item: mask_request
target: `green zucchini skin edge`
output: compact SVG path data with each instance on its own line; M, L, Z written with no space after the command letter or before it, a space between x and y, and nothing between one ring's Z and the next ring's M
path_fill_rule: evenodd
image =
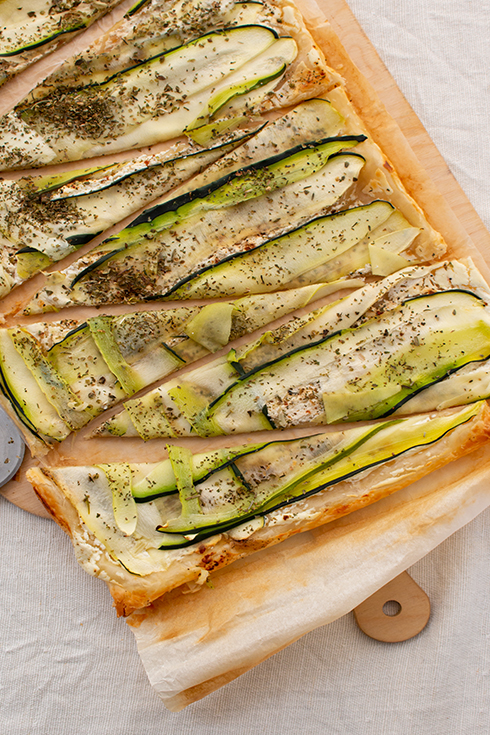
M149 224L158 217L175 210L198 199L203 199L221 187L250 171L256 171L279 162L296 154L330 142L339 141L362 143L367 138L363 135L348 135L350 136L330 137L301 144L278 154L232 172L208 184L181 195L173 199L146 210L129 224L125 229L129 230L142 224ZM127 244L106 253L77 274L71 282L69 288L71 289L91 272L119 253L129 249ZM342 151L331 155L328 160L340 155L349 155L364 158L360 154L349 151ZM162 297L160 295L155 295L147 300L155 300ZM106 242L110 242L117 239L122 233L113 238L109 238Z
M327 335L305 346L301 345L282 355L278 358L259 365L248 372L243 372L239 375L234 383L230 385L216 398L210 402L206 411L212 408L240 383L245 381L255 374L289 358L294 355L300 352L305 352L327 342L340 334L351 330L338 330ZM459 370L463 366L459 366L448 371L442 376L427 384L400 400L401 401L378 418L383 418L388 416L397 410L400 406L431 385L436 384L449 375ZM468 290L458 288L456 289L448 289L432 294L437 295L444 293L466 293L478 300L484 302L484 300L476 294ZM426 294L407 299L400 303L403 305L406 303L431 296ZM490 358L490 354L480 360L468 361L465 365L475 362L482 362Z
M125 17L130 17L136 13L142 8L150 1L148 0L140 0L128 10Z
M71 245L77 247L81 246L89 242L99 235L101 231L96 232L84 234L75 235L66 237L66 241Z
M388 460L384 459L378 460L350 472L340 478L324 483L313 489L307 492L289 499L282 501L276 505L267 509L267 513L254 513L247 516L243 516L233 522L229 522L222 525L215 525L204 530L204 532L195 534L195 538L179 543L159 546L163 550L168 550L182 548L196 544L219 533L224 533L232 529L256 518L262 517L269 513L279 510L316 494L330 486L337 483L348 479L366 470L396 458L411 450L430 445L439 441L447 434L455 428L464 424L471 420L474 416L470 416L460 423L447 429L445 432L435 439L428 442L421 441L394 455ZM192 528L187 531L169 531L168 529L157 527L157 530L163 533L181 535L184 533L192 534ZM365 439L369 438L376 432L381 430L385 425L392 425L399 422L389 421L374 430Z
M75 247L81 246L89 242L100 234L101 234L101 230L97 232L69 236L65 238L66 242ZM16 251L16 255L22 254L41 253L41 251L31 246L26 246Z
M31 246L26 246L16 251L16 254L24 254L37 253L40 251L35 248Z
M48 353L53 349L60 346L64 342L70 338L75 334L82 331L88 327L88 322L83 322L76 327L71 330L67 333L65 335L62 340L53 344L49 349Z
M47 44L61 36L77 32L85 29L87 25L82 23L81 25L61 30L46 37L36 42L27 45L6 53L0 54L0 58L7 58L15 56L27 51L33 50Z
M165 342L161 343L164 345L165 349L169 351L177 360L179 360L182 365L186 365L186 360L183 358Z
M0 363L0 389L1 391L11 403L19 419L36 438L45 443L45 439L39 434L36 428L24 412L21 406L18 402L15 396L10 389L6 380L5 374ZM55 439L51 438L52 440L56 441Z
M240 374L237 378L235 382L228 386L221 394L208 404L207 410L211 409L239 384L247 380L257 373L262 371L275 364L287 359L300 352L305 352L327 342L331 339L335 338L343 332L349 330L336 330L319 339L312 342L305 346L303 345L294 348L278 358L270 360L255 367L247 372L242 369ZM265 412L266 419L271 423L270 419Z
M443 291L439 292L433 292L436 293L459 293L468 294L474 298L479 300L485 303L485 299L483 299L480 295L469 289L458 287L460 288L455 288L447 289ZM415 296L409 297L401 302L402 305L426 298L432 294L421 294Z
M216 264L207 265L194 271L174 285L163 294L153 297L156 300L163 296L168 297L187 283L207 272L211 271L216 267L239 258L245 254L256 252L282 238L291 235L316 222L322 220L327 220L340 214L345 211L353 211L357 209L364 209L368 206L377 202L384 202L385 200L375 199L367 205L365 204L350 208L350 210L343 210L325 215L320 215L315 217L287 232L267 240L250 250L247 250L235 252L225 257ZM333 154L330 158L340 155L347 155L343 152L340 154ZM349 155L360 155L353 153L349 152ZM240 372L242 368L237 368ZM390 202L386 202L392 206Z
M267 408L267 404L262 407L262 412L266 419L270 425L272 430L277 430L278 428L270 416Z
M233 26L209 31L195 38L191 39L187 42L165 50L139 62L116 72L107 78L100 82L95 82L84 85L84 89L91 88L104 87L115 79L135 69L142 67L179 49L198 42L212 35L221 35L225 33L229 33L239 29L260 27L265 28L273 35L275 39L279 39L279 35L275 29L263 25L250 23L237 26ZM280 38L287 38L285 36Z

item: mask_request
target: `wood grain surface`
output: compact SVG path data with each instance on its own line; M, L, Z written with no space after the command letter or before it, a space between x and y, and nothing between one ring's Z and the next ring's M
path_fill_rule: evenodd
M403 572L368 598L354 609L354 617L360 629L368 636L378 641L391 643L405 641L420 633L428 623L430 615L430 602L428 596L410 576L407 572Z

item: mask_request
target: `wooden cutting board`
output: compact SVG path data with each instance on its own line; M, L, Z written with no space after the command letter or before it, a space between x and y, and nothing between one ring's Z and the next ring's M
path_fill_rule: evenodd
M421 123L408 103L344 0L318 0L319 7L330 20L331 26L340 39L347 53L334 59L328 58L330 64L342 74L349 67L349 76L356 82L356 72L352 67L353 61L362 72L356 94L367 94L366 101L372 102L370 86L376 91L379 101L398 124L388 132L385 125L379 126L375 109L372 119L366 121L374 139L378 140L402 177L410 193L421 202L431 224L449 240L457 231L463 242L470 238L480 257L476 256L479 266L488 271L487 265L490 261L490 235L459 185ZM407 639L421 631L427 622L430 612L430 604L427 596L407 574L403 573L355 609L355 616L359 627L368 635L379 640L394 642ZM13 481L9 482L1 491L9 501L36 515L50 517L23 477L32 460L27 456ZM414 157L421 163L427 175L420 174L413 183L409 171ZM312 32L320 46L325 46L321 28L317 28L312 7ZM36 80L36 68L44 68L47 62L42 62L43 67L38 66L24 73L21 81ZM399 604L399 614L387 612L385 606ZM363 109L363 116L372 107L366 105ZM64 49L80 48L70 44Z

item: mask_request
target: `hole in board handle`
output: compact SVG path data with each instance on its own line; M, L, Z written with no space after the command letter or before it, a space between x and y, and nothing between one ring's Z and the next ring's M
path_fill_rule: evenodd
M385 602L382 609L384 614L389 617L393 617L400 614L402 607L398 601L394 600L389 600Z

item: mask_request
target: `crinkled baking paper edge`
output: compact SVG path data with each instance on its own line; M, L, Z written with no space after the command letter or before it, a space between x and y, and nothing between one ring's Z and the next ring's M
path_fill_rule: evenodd
M235 678L315 628L327 624L344 615L475 517L490 505L490 485L488 478L490 447L450 464L381 502L329 525L294 537L278 546L270 548L213 575L213 586L202 588L197 594L183 594L178 590L162 598L147 609L136 612L127 620L135 636L139 653L150 681L168 709L178 711Z
M490 446L455 462L390 497L327 526L302 534L217 572L210 587L204 586L195 594L184 594L179 589L165 596L146 609L134 613L127 621L135 635L139 653L150 681L168 709L179 711L236 678L307 633L344 615L490 506ZM324 17L314 0L299 0L298 4L306 17L318 26Z

